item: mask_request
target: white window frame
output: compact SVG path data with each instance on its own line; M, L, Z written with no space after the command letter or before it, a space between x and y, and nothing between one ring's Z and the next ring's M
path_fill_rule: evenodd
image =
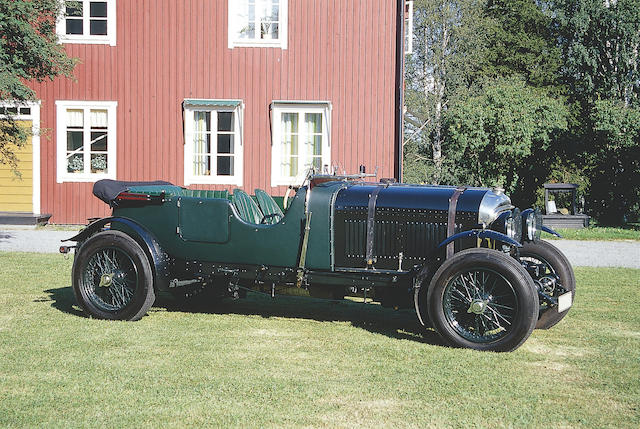
M413 14L414 0L407 0L405 8L405 46L404 48L405 54L412 54L413 50Z
M280 186L299 185L304 181L307 171L304 167L307 161L307 151L299 151L299 157L298 175L294 177L288 176L281 175L282 153L282 136L281 121L283 113L299 113L299 127L303 122L300 118L306 113L321 113L323 122L322 131L322 168L331 166L331 118L332 106L329 101L274 101L271 106L272 130L272 155L271 182L272 187ZM304 138L299 138L299 144L303 144Z
M184 183L185 187L192 184L217 184L242 186L243 182L243 137L244 105L241 100L199 100L203 103L198 105L198 100L185 100L184 107ZM194 134L194 112L234 112L234 175L194 175L194 152L193 142ZM211 125L212 130L217 130L217 113L214 120ZM211 102L217 102L221 105L206 104ZM228 105L223 105L224 102L228 102Z
M90 23L90 0L76 0L83 5L83 34L79 35L66 34L66 19L65 15L66 11L65 1L62 2L62 9L55 27L60 43L83 44L104 44L112 46L116 46L116 0L101 0L107 2L107 35L89 35Z
M56 133L57 155L57 170L56 175L58 183L69 182L94 182L101 179L116 179L117 160L116 156L117 138L117 101L86 101L56 100ZM108 119L107 132L108 139L107 152L107 173L71 173L67 172L67 120L66 111L69 109L80 109L84 110L84 151L88 150L87 145L88 143L90 148L90 134L89 111L93 109L107 110Z
M240 32L242 23L239 16L242 12L241 8L246 7L246 0L228 0L228 48L232 49L235 47L273 47L287 50L288 32L288 0L280 0L279 23L279 38L274 40L269 38L269 40L257 38L252 39L240 38ZM256 35L260 29L256 25ZM265 0L256 0L258 3Z

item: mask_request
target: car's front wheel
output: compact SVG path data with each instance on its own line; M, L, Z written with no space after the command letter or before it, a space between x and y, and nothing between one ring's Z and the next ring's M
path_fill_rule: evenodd
M524 268L514 259L498 251L486 249L470 249L458 253L443 263L431 279L427 295L428 313L431 323L445 341L454 346L487 351L511 351L519 347L529 336L535 327L539 307L537 293L532 280Z
M552 297L557 299L564 293L571 292L571 303L575 296L576 281L574 273L570 263L564 254L557 248L548 242L542 241L536 241L534 242L526 242L520 250L520 259L526 263L530 263L537 264L539 268L534 280L538 282L544 293ZM564 318L568 311L568 309L561 312L557 312L557 307L552 307L547 303L541 302L539 318L536 325L536 329L548 329L554 326Z
M152 270L146 255L138 243L126 234L118 231L106 231L93 235L79 248L74 260L73 273L73 288L78 304L91 316L102 319L121 320L138 320L144 316L155 300Z

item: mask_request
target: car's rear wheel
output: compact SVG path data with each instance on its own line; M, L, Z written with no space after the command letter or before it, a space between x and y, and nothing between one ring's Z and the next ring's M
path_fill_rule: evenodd
M557 248L548 242L542 241L536 241L534 242L525 242L520 251L520 256L521 260L531 262L539 265L542 269L538 274L536 279L540 284L546 294L555 298L566 292L571 292L572 296L572 303L575 296L576 281L574 273L570 263L564 254ZM539 317L536 325L536 329L548 329L554 326L564 318L568 311L558 312L555 307L551 307L546 303L541 303ZM553 281L544 281L549 278Z
M73 289L78 303L87 313L96 318L116 320L138 320L144 316L155 300L152 270L146 255L138 243L126 234L118 231L105 231L90 237L79 249L74 261L73 272Z
M538 298L534 284L527 272L516 260L495 250L483 249L470 249L458 253L443 263L431 279L427 296L428 315L431 323L445 341L454 346L487 351L511 351L520 346L529 336L534 329L538 314Z

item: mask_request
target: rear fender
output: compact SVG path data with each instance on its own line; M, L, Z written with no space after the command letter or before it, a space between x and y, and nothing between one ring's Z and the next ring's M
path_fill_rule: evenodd
M76 251L81 251L81 243L96 233L101 231L106 224L119 224L125 226L128 230L130 236L140 245L147 255L153 270L154 280L154 285L157 290L165 291L169 289L169 257L162 249L153 234L136 222L130 219L122 217L107 217L96 221L90 224L78 234L64 241L77 241L80 245Z

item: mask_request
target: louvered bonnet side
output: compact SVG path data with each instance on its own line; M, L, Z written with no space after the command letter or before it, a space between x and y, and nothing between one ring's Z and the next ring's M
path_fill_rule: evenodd
M375 269L399 270L402 257L402 269L407 270L416 265L423 265L436 246L447 237L447 217L450 199L456 188L452 187L408 185L398 185L354 184L339 191L335 201L334 216L334 259L336 268L367 268L367 229L370 200L373 196L375 200L374 213L373 256ZM478 227L478 209L487 189L471 188L465 190L459 198L456 214L456 231Z

